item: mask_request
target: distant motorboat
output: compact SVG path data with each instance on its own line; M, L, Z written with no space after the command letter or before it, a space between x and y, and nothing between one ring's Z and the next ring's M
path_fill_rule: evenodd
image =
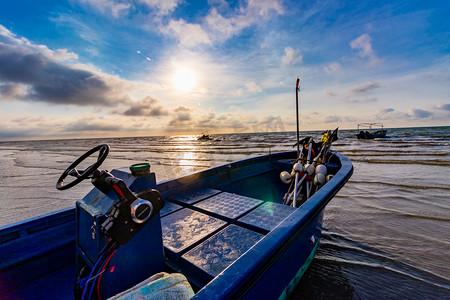
M212 140L211 136L207 134L203 134L202 136L198 137L199 142L200 141L205 140Z
M385 138L386 136L387 130L384 130L383 125L382 123L359 123L357 129L357 133L356 135L358 139L366 139Z

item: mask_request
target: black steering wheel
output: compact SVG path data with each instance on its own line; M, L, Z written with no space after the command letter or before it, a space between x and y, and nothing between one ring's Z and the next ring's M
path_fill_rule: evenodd
M63 190L68 189L74 186L82 181L87 178L97 170L106 158L109 152L109 145L103 144L95 147L90 150L84 154L72 163L63 173L58 180L55 187L59 190ZM98 150L99 152L97 161L84 170L77 170L75 167L79 165L80 163L93 154L97 152ZM64 179L69 175L76 177L76 179L64 185Z

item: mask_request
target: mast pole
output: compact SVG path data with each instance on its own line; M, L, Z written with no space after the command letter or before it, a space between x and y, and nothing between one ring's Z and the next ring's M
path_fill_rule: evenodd
M300 78L298 75L296 82L296 116L297 134L297 157L301 156L300 155L299 134L299 112L298 93L300 89L299 83L300 79Z

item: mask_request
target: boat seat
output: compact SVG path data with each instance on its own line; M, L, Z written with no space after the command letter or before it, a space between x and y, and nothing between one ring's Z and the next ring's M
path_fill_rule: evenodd
M235 261L261 239L265 236L264 235L236 225L230 225L225 228L196 247L181 256L180 265L183 271L195 276L195 282L205 285Z
M165 248L165 253L167 257L174 261L178 261L181 255L199 244L199 243L215 233L228 224L224 221L188 208L184 208L161 218L162 231L163 235L163 244Z
M268 233L280 223L293 212L297 209L296 208L289 206L271 202L266 202L238 220L238 224L242 226L247 227L253 230L264 233Z
M263 201L257 199L244 196L227 192L223 192L207 199L199 202L193 205L193 208L204 212L205 213L210 214L218 218L223 219L229 222L233 223L240 217L263 203Z
M161 217L163 240L166 256L171 261L176 263L176 269L184 273L197 288L205 285L230 265L255 244L265 236L261 233L236 225L238 219L247 214L264 203L264 201L236 194L210 189L202 189L193 192L181 193L171 199L186 207Z
M218 194L222 192L219 190L208 188L202 188L200 189L199 189L187 192L186 193L180 192L174 195L168 195L167 199L172 202L185 206L189 206L193 204Z
M194 293L190 285L185 276L179 273L174 273L170 274L163 272L154 275L133 287L108 299L113 300L130 300L145 299L158 300L156 299L165 300L187 300L194 296Z
M161 210L160 212L160 216L162 217L174 212L183 208L183 207L177 204L167 201L166 201L164 206Z
M166 256L177 263L182 255L219 231L229 223L236 223L237 219L263 203L263 201L256 199L226 192L210 189L204 189L179 195L175 198L183 204L190 203L194 204L189 208L184 208L165 215L161 219L163 238Z

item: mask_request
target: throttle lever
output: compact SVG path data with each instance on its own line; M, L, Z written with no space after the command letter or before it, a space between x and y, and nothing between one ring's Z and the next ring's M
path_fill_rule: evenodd
M164 202L159 192L154 189L145 190L135 194L129 189L123 180L114 176L106 171L100 171L91 182L103 192L107 192L112 188L118 196L119 200L113 204L106 214L106 219L101 226L102 230L106 236L114 239L122 245L126 243L154 216L163 208Z

